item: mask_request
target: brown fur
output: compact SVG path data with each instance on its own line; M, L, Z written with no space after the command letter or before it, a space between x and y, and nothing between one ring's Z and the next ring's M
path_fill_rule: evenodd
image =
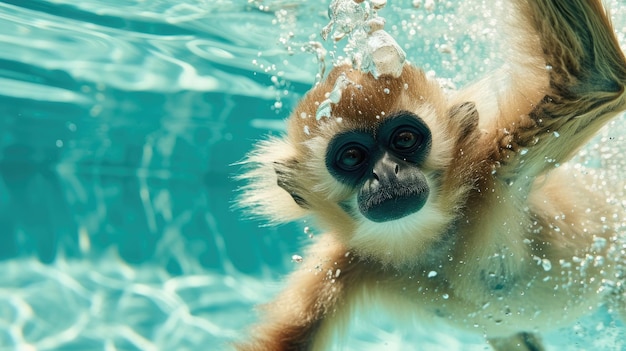
M507 67L449 97L420 70L406 64L400 77L374 77L346 66L336 67L327 78L304 97L288 121L288 135L259 145L248 161L253 166L241 177L249 181L240 202L276 223L310 215L327 232L312 248L302 268L290 277L288 288L266 309L265 316L248 342L236 345L239 350L300 350L323 349L330 330L343 325L356 300L377 295L398 309L424 316L440 316L462 328L484 331L497 350L542 350L540 339L531 332L566 325L614 295L621 314L626 315L623 289L609 290L603 281L622 279L615 284L623 287L625 259L619 252L619 223L624 220L624 184L598 183L588 172L565 164L607 121L625 109L626 61L599 0L513 1L510 35L514 49ZM432 149L422 169L434 190L422 212L428 214L412 228L357 221L338 204L354 197L354 190L337 182L325 169L324 158L327 144L336 133L353 129L373 132L382 120L403 109L423 118L433 133ZM331 104L331 115L316 119L318 108L327 98L340 75L349 81L337 104ZM606 200L611 196L623 202L621 206ZM432 270L439 272L435 277L427 275Z

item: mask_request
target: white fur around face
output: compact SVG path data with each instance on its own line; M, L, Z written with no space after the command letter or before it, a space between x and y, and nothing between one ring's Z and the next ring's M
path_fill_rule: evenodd
M306 163L308 171L315 184L310 190L330 202L348 204L350 210L349 216L354 219L356 230L341 235L347 246L361 255L395 267L403 267L412 266L424 260L430 247L444 234L454 215L442 207L438 199L440 195L437 190L437 184L426 177L431 191L424 207L417 212L395 220L384 222L373 222L362 215L358 209L357 192L351 187L340 183L326 170L325 161L326 149L332 136L343 130L341 123L326 123L320 130L320 136L312 138L305 143L310 155ZM450 158L451 141L445 129L437 119L434 109L428 104L420 104L409 109L418 113L432 130L433 148L426 161L425 168L436 169L444 168L448 163Z
M350 207L355 209L352 214L357 223L355 231L350 238L348 246L364 256L379 260L380 262L400 268L412 266L424 260L431 245L444 235L445 231L451 220L451 216L441 209L436 200L437 196L435 188L431 186L431 192L427 201L423 208L417 212L398 219L385 222L374 222L366 218L357 210L358 206L356 196L351 200Z

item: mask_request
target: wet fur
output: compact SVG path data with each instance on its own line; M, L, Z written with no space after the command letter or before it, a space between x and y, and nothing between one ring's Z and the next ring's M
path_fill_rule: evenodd
M512 1L509 35L514 49L505 68L449 97L420 70L406 64L400 77L374 77L345 66L335 68L326 79L305 96L290 117L286 136L261 143L248 159L249 169L240 177L248 181L240 204L276 223L312 216L326 233L311 247L300 269L290 276L287 288L269 305L249 340L235 345L239 351L324 350L330 334L345 324L356 302L365 298L379 298L399 310L415 312L421 318L442 318L459 327L484 332L496 350L542 350L540 338L532 333L568 324L610 299L625 316L622 242L626 182L609 184L597 182L598 174L565 163L610 119L625 109L626 63L600 1L582 0ZM422 169L433 192L423 210L399 220L374 224L351 209L355 191L337 182L324 167L325 148L332 136L347 129L373 130L386 116L406 109L420 116L432 130L432 150ZM341 74L351 81L338 104L332 104L332 116L316 121L317 106L324 100ZM434 269L436 277L427 276Z

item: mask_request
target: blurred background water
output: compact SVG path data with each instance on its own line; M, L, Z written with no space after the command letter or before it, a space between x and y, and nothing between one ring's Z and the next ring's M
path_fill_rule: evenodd
M274 228L246 219L231 207L237 185L232 179L238 168L230 166L242 158L258 138L283 131L283 121L296 102L314 83L321 66L315 50L321 28L327 24L328 1L263 0L4 0L0 2L0 350L221 350L256 318L252 306L268 300L280 288L281 277L296 265L289 260L310 240L302 222ZM409 60L436 74L447 87L461 86L500 64L497 13L500 1L391 0L381 15L387 19L386 29L404 47ZM401 325L370 310L351 333L349 350L484 350L489 348L482 337ZM551 347L610 350L626 349L622 323L614 321L607 311L601 311L580 323L548 335ZM598 164L625 151L623 116L590 147L587 162ZM620 43L626 42L626 1L610 2ZM342 51L332 43L324 42L327 66ZM422 340L420 348L407 345L406 341Z

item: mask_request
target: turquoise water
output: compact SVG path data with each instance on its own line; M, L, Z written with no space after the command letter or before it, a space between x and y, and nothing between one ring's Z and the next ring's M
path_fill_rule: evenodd
M290 257L310 241L302 223L274 228L243 218L241 213L230 208L238 184L231 179L238 169L231 165L242 158L256 139L282 131L282 122L299 97L314 83L320 64L309 41L320 41L319 32L327 22L327 1L283 0L190 0L186 1L158 0L0 0L0 350L226 350L228 341L241 336L242 330L256 319L252 306L270 299L281 287L281 277L295 266ZM435 73L450 88L462 85L498 65L497 1L429 2L390 0L382 15L388 20L386 28L405 49L409 60ZM350 333L348 350L488 350L483 337L458 333L442 326L436 332L426 326L405 326L373 311L365 312ZM573 326L547 334L550 350L569 344L567 349L626 350L624 326L603 309ZM621 149L606 145L600 138L590 145L585 163L604 165L608 155L622 155L626 122L622 116L603 135L621 140ZM611 4L620 42L626 43L626 2L614 0ZM342 52L331 43L322 43L328 52ZM333 64L329 54L325 64Z

